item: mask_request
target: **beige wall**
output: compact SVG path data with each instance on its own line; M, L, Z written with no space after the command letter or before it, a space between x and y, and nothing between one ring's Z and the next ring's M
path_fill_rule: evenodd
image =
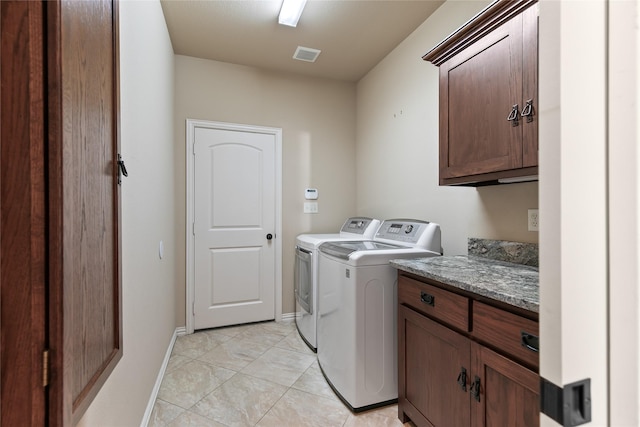
M465 254L467 250L467 237L480 237L537 243L539 233L527 231L527 209L538 207L538 183L516 184L481 188L438 187L438 68L420 58L430 49L485 7L490 1L448 1L357 84L357 213L382 218L411 217L440 223L442 230L442 244L446 254Z
M296 235L307 232L321 233L336 232L346 218L355 214L355 84L265 71L254 68L183 56L176 56L175 144L174 149L175 162L176 232L175 238L181 255L185 249L185 124L186 118L283 128L283 189L282 223L283 267L283 294L282 309L284 314L294 312L293 279L294 244ZM179 267L176 271L176 323L183 325L185 321L185 261L183 257L178 259ZM304 190L308 186L319 190L319 214L303 214Z
M175 328L174 295L175 260L184 250L174 244L174 221L173 102L174 56L159 2L133 2L125 1L120 3L121 150L129 173L128 178L123 178L122 191L122 258L123 278L122 283L124 351L123 357L81 420L78 426L134 426L140 424L165 354ZM164 241L164 258L159 260L158 249L160 240Z

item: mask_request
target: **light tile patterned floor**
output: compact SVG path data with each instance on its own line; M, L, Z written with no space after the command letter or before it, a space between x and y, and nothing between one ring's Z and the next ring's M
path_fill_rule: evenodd
M335 395L322 376L315 355L302 341L292 321L253 324L208 330L177 338L148 427L252 426L295 427L311 426L326 427L403 426L397 417L397 404L355 415L350 412Z

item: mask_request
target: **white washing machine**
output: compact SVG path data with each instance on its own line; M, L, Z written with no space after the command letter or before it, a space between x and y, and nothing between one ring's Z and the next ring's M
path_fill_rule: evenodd
M397 402L397 270L388 264L391 259L438 256L442 254L440 228L438 224L415 220L384 220L373 240L328 242L320 244L319 273L318 360L323 374L335 392L352 411L357 412Z
M329 241L348 240L368 240L373 238L380 224L380 220L364 217L353 217L347 219L341 228L339 233L327 234L302 234L296 237L295 257L294 288L296 310L295 315L295 322L301 337L314 352L317 348L317 324L318 290L317 280L318 274L318 248L321 244Z

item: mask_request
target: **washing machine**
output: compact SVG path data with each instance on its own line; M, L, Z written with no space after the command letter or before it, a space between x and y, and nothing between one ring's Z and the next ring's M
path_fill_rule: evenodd
M340 398L354 413L397 402L397 270L389 265L389 260L403 258L422 258L442 255L440 226L429 221L404 220L384 220L372 240L325 242L319 246L319 276L318 361L326 380Z
M318 248L321 244L329 241L350 240L365 240L372 239L380 224L379 220L366 217L351 217L346 220L338 233L328 234L302 234L296 237L295 256L294 285L295 303L295 322L300 335L307 345L315 352L317 351L317 321L318 287L317 281L318 271Z

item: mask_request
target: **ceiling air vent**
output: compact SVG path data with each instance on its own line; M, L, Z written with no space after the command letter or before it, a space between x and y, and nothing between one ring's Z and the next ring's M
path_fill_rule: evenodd
M293 59L309 62L315 62L321 51L321 50L298 46L294 54Z

